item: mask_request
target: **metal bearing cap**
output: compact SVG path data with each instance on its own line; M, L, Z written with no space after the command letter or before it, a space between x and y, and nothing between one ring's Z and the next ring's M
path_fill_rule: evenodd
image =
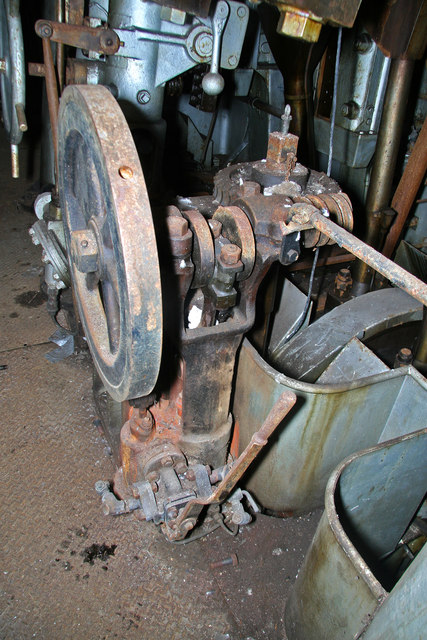
M66 87L61 100L59 115L59 187L72 280L80 316L95 366L109 394L117 401L148 395L156 383L160 364L162 341L162 311L160 277L156 244L151 212L143 175L135 145L123 114L110 92L103 86L74 86Z

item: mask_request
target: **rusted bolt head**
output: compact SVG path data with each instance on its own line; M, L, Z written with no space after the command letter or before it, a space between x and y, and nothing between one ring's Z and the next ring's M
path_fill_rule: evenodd
M192 520L188 519L189 520L185 520L182 524L182 529L183 527L184 531L188 532L192 529L194 528L194 523Z
M124 165L119 168L119 174L123 179L127 180L132 178L133 176L133 171L131 167Z
M177 517L178 513L176 507L171 507L167 509L167 515L168 519L174 519Z
M188 469L185 475L188 480L192 482L195 480L195 475L194 470L190 469Z
M403 363L408 363L409 365L412 361L413 355L411 349L407 348L404 347L399 350L398 355L399 360Z
M80 273L92 273L98 270L98 248L95 233L90 229L71 231L71 237L70 252L72 261Z
M208 222L210 228L212 232L212 234L215 239L219 237L221 233L222 228L222 224L219 220L213 219L209 219Z
M187 220L180 216L168 216L166 220L170 237L183 237L187 233L188 229L188 224Z
M261 186L256 182L252 181L244 181L242 185L240 190L243 197L248 197L260 194L261 190Z
M154 471L152 471L148 473L146 477L147 481L151 483L152 482L157 482L158 480L158 474Z
M234 244L227 244L222 247L220 257L224 263L230 266L237 264L240 259L241 255L241 248Z
M345 282L347 282L351 280L351 273L349 269L347 268L343 268L339 270L338 275L341 280Z
M162 466L167 467L172 467L174 463L173 460L174 459L170 456L166 456L162 458L161 462Z

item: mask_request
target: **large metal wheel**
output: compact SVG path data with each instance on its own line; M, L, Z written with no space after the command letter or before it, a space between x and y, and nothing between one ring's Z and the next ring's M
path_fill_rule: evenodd
M0 74L2 109L4 124L10 143L16 146L21 140L23 131L18 121L16 110L16 104L25 106L25 69L23 39L21 21L19 11L19 0L0 0L0 58L2 62L2 70Z
M135 146L123 113L108 90L101 86L68 86L62 95L59 116L59 187L71 273L78 308L88 344L97 370L107 390L116 402L149 394L156 383L160 364L162 341L162 313L160 276L153 222L143 174Z

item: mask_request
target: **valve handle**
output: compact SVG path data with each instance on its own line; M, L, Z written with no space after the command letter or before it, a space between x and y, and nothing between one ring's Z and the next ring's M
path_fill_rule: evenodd
M221 45L223 32L229 15L230 10L229 6L225 0L220 0L216 7L215 13L212 19L213 45L212 56L210 70L204 77L202 81L202 87L205 93L212 96L220 94L224 87L224 80L219 71Z

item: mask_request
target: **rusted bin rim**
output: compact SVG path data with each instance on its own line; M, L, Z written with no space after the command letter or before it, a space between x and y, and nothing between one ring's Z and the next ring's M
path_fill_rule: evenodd
M427 428L388 441L352 454L339 464L330 477L325 492L325 511L329 525L338 543L349 560L353 565L358 575L363 579L374 596L381 603L389 594L375 577L367 564L350 540L340 522L336 508L335 499L336 491L339 480L345 468L349 466L353 461L367 454L383 449L397 443L411 439L422 433L427 433Z

